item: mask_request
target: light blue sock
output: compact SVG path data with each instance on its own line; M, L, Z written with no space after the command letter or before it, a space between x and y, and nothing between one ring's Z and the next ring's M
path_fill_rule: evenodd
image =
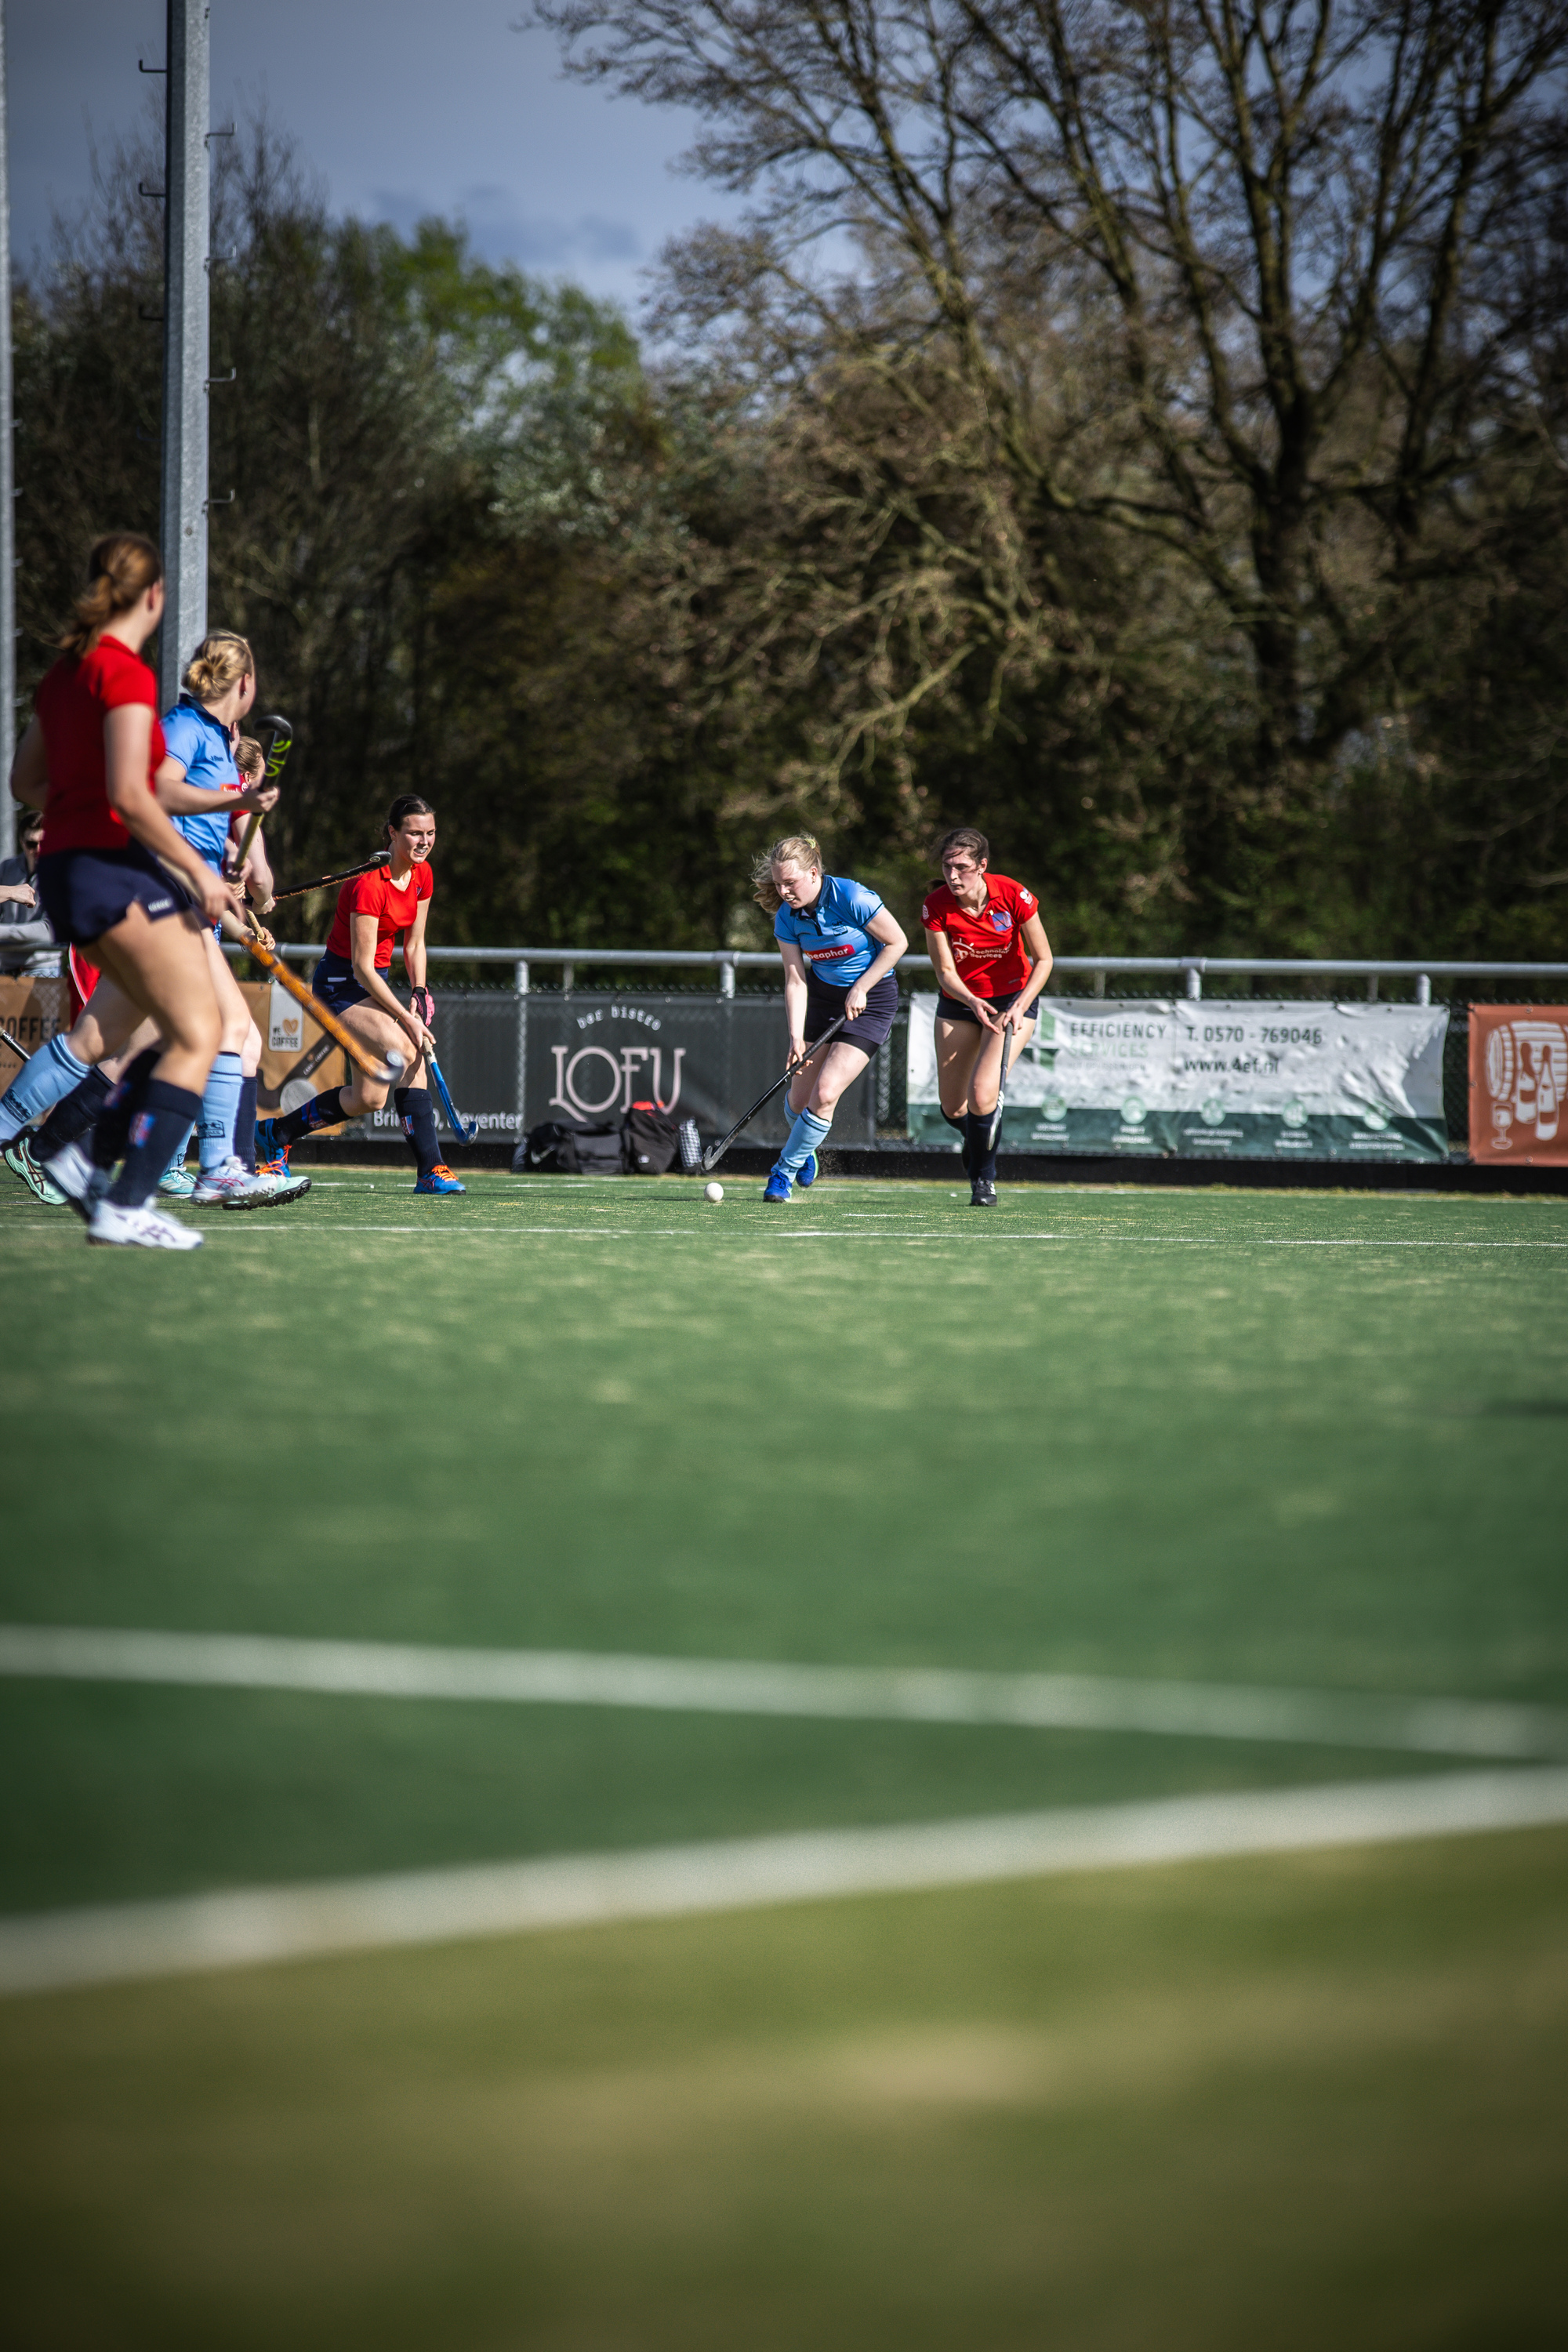
M201 1171L204 1176L214 1174L226 1164L233 1150L233 1134L243 1079L241 1058L238 1053L220 1052L214 1061L202 1102L202 1114L198 1129Z
M26 1128L37 1122L89 1075L89 1067L74 1055L60 1036L54 1037L34 1054L0 1101L0 1146L10 1142Z
M163 1173L165 1177L183 1169L188 1147L194 1129L188 1125L172 1154Z
M806 1108L798 1114L775 1165L778 1171L793 1181L808 1157L821 1148L830 1131L831 1123Z

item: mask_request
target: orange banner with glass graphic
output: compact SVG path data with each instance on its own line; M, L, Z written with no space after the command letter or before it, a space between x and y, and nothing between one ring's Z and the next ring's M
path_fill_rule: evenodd
M1468 1017L1469 1145L1473 1160L1494 1164L1568 1164L1568 1006L1471 1005Z

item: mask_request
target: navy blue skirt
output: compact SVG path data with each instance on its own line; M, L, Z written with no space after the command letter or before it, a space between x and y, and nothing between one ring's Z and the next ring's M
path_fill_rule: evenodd
M315 969L312 979L312 993L334 1012L341 1013L358 1003L370 1001L369 992L360 984L354 975L352 961L329 950L325 952Z
M35 873L38 898L58 940L84 949L119 924L133 904L141 903L150 919L156 920L185 910L193 901L146 849L135 843L124 849L69 848L41 856Z
M874 984L868 994L866 1011L857 1019L848 1023L833 1042L851 1045L871 1055L888 1039L898 1010L899 992L896 973L889 972ZM837 986L819 980L814 969L807 967L807 1008L804 1034L805 1044L815 1043L844 1013L848 986Z

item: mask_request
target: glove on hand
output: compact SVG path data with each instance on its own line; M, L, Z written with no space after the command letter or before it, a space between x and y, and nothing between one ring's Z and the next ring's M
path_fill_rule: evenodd
M436 1009L433 994L428 988L417 987L411 991L411 1008L427 1030L434 1030Z

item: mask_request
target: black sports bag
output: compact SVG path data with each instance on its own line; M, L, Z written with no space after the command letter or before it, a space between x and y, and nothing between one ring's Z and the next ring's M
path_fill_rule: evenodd
M621 1125L626 1172L644 1175L658 1175L667 1171L675 1160L679 1135L677 1123L651 1103L634 1103Z
M512 1155L512 1172L561 1172L575 1174L618 1174L625 1171L621 1126L545 1121L530 1129Z

